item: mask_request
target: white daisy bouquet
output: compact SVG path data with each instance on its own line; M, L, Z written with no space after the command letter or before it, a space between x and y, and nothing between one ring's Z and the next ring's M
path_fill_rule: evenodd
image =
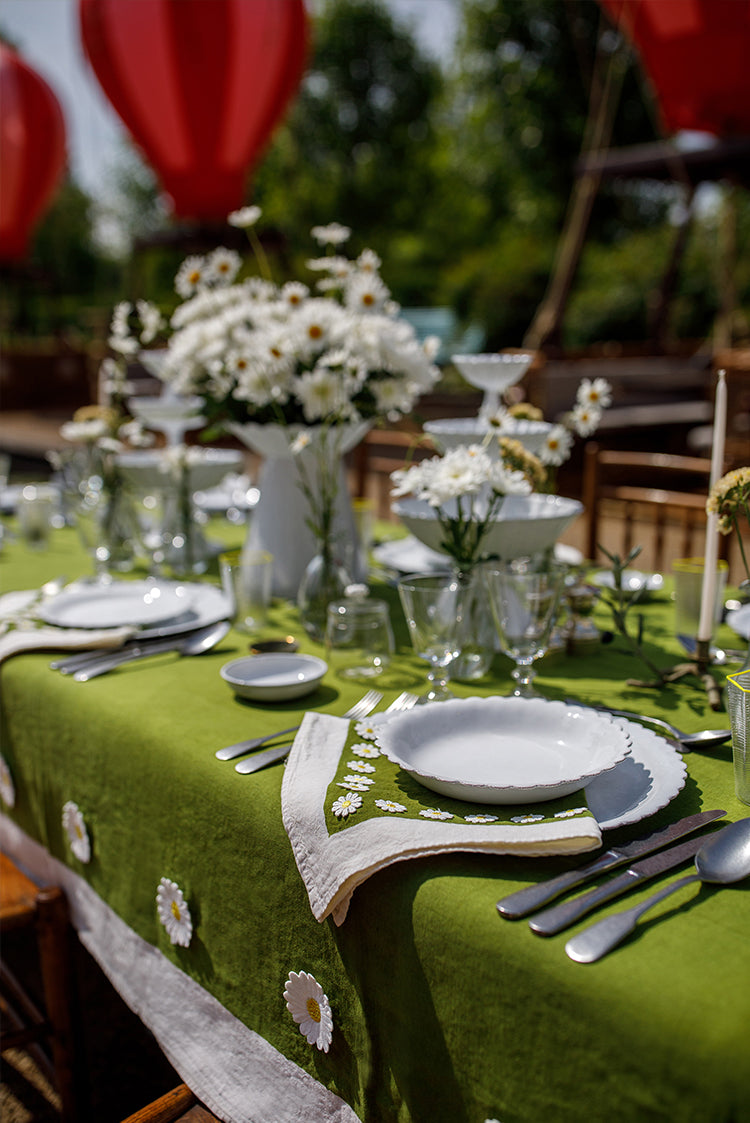
M489 527L496 518L505 496L509 494L526 495L540 486L546 475L539 459L515 440L501 435L498 439L499 458L492 457L487 450L487 443L455 447L442 456L436 456L391 473L393 486L391 494L395 497L410 495L428 502L435 510L443 535L442 548L454 561L459 572L468 573L481 558L481 547Z
M254 228L262 212L255 205L230 214L229 224L246 229L261 276L240 277L244 262L236 251L220 248L204 256L190 256L182 263L175 280L176 291L183 299L169 319L169 336L159 375L176 394L200 396L208 421L220 425L251 422L301 426L357 421L384 416L392 420L411 411L418 396L433 386L440 374L433 361L439 345L435 338L420 344L411 325L399 318L399 308L379 274L380 259L368 248L352 260L340 250L351 230L336 223L312 229L312 236L326 252L308 262L313 284L294 281L279 286L270 280L266 261ZM109 341L114 350L132 353L152 330L159 313L143 300L134 306L122 304ZM131 330L129 318L139 321Z
M593 434L600 424L603 412L612 403L611 388L606 379L600 377L592 380L583 378L578 387L574 406L562 417L561 421L552 425L539 452L540 461L550 470L560 466L570 458L575 437L587 437ZM503 406L490 418L490 425L500 433L511 431L515 421L544 421L542 410L527 402L520 402L507 407Z

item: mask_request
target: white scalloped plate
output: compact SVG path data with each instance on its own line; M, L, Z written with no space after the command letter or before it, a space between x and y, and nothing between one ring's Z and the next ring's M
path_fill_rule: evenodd
M386 756L429 789L454 798L483 803L506 804L548 801L584 788L592 779L614 768L629 755L631 740L629 732L605 714L557 701L506 697L456 699L400 713L376 730L376 742Z

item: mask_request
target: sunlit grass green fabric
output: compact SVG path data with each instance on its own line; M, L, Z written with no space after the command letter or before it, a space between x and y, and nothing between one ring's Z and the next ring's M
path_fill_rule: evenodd
M494 902L514 889L571 867L577 858L537 859L459 854L399 863L374 876L356 892L343 927L314 921L280 818L281 763L246 777L213 757L216 747L294 723L308 707L341 714L364 689L327 676L316 693L296 703L273 707L238 702L218 674L223 663L247 651L248 637L232 631L214 652L190 660L166 654L81 685L50 671L47 654L19 655L1 667L3 753L17 786L13 820L82 876L133 928L278 1049L348 1101L367 1123L482 1123L489 1117L508 1123L581 1123L750 1123L750 887L687 889L661 906L636 936L599 964L581 967L564 956L565 934L545 940L498 916ZM588 654L544 660L537 683L542 694L662 713L689 729L727 725L727 713L708 711L700 681L691 678L657 693L624 685L644 672L618 639ZM734 796L729 746L687 756L687 784L670 806L636 827L614 832L607 845L646 833L702 808L725 807L731 820L750 813ZM28 588L64 572L70 579L88 569L71 533L57 531L50 552L30 555L11 542L0 556L1 588ZM314 973L331 1001L335 1035L327 1055L309 1047L283 1006L283 985L290 970ZM195 934L188 948L173 948L157 919L154 895L163 875L178 882L191 908ZM385 704L403 689L423 690L426 667L413 656L394 591L377 589L391 604L399 656L385 683ZM672 636L672 605L663 597L643 607L649 655L662 666L683 658ZM78 803L91 834L93 861L84 867L71 854L60 823L65 800ZM510 692L509 662L498 656L491 675L474 687L456 685L456 694ZM272 611L272 629L301 636L303 649L325 654L302 636L293 607L278 603ZM718 639L737 645L728 629Z

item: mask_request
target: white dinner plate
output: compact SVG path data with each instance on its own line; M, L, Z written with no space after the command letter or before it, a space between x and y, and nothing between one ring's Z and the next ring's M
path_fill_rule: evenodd
M206 626L231 617L232 607L222 589L215 585L201 582L185 582L160 580L160 587L165 588L183 588L189 595L189 604L176 616L168 621L143 627L138 630L137 635L139 640L171 637ZM81 581L68 586L68 590L92 588L92 582Z
M375 740L385 756L430 790L458 799L502 805L548 801L583 789L589 781L623 761L630 751L630 734L607 714L542 698L524 699L511 696L455 699L432 706L418 707L394 716L393 720L375 728Z
M609 830L634 824L662 809L676 797L684 786L688 770L681 754L660 736L636 722L615 718L616 723L625 728L631 737L631 750L628 757L608 772L586 784L585 795L587 804L602 830Z
M727 612L726 617L726 623L742 638L750 640L750 604L746 604Z
M38 614L41 619L52 625L85 629L127 626L139 627L160 625L182 616L191 606L191 594L188 587L180 584L168 585L156 581L115 581L104 584L92 584L75 588L67 588L39 606Z
M451 563L451 559L446 555L433 550L411 535L403 538L381 543L372 549L372 557L383 567L402 574L413 573L427 573L435 571L444 571ZM554 549L555 558L562 563L575 566L582 563L583 556L580 550L566 544L556 543Z
M270 653L239 658L221 667L220 674L239 697L255 701L280 701L294 699L312 692L328 669L326 662L315 656L296 653Z
M624 590L631 593L643 591L645 596L662 591L664 581L663 575L659 573L647 573L632 569L625 569L623 573L622 585ZM611 571L603 570L593 575L591 579L592 583L601 587L614 588L614 576Z

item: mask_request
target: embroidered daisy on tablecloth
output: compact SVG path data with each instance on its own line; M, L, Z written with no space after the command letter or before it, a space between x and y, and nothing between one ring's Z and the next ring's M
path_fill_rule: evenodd
M496 822L498 817L496 816L484 814L472 814L470 815L464 816L465 821L472 824L482 824Z
M172 944L187 947L191 940L193 927L190 912L182 891L176 883L167 878L161 877L156 897L158 917L160 921L165 928Z
M380 750L373 744L362 743L351 746L350 751L355 755L363 758L374 759L380 756Z
M83 815L77 805L73 801L68 801L63 805L62 818L62 825L67 835L73 855L80 861L85 864L90 861L91 853L90 841Z
M337 786L344 788L348 791L357 792L367 792L369 789L369 784L360 778L356 780L352 777L346 777L344 781L340 782L337 782Z
M329 1001L322 988L313 975L303 972L290 972L284 990L286 1005L302 1034L310 1045L314 1044L321 1051L328 1052L332 1037L333 1022Z
M446 812L436 808L427 808L429 809L420 810L419 815L423 817L435 820L448 820L454 817L452 813Z
M353 774L344 777L344 782L348 781L359 785L363 785L367 788L374 784L375 780L371 776L363 774Z
M340 818L344 818L356 812L362 805L362 799L360 795L352 791L348 791L346 794L340 797L333 803L332 808L333 814Z
M9 766L3 757L0 754L0 797L5 805L10 808L14 807L16 797L15 788Z
M555 818L565 818L574 816L578 814L587 812L588 808L586 807L580 807L578 808L569 809L557 812L554 815Z
M511 817L511 822L521 824L531 824L543 820L544 816L540 814L525 814L527 815L522 815Z
M355 731L357 735L368 740L374 740L377 730L377 722L373 722L369 720L363 720L355 723Z
M385 799L378 799L374 801L376 806L381 810L390 813L400 813L404 812L408 809L403 805L394 801Z
M360 760L347 762L346 767L356 772L365 773L373 773L376 771L375 766L367 761Z

